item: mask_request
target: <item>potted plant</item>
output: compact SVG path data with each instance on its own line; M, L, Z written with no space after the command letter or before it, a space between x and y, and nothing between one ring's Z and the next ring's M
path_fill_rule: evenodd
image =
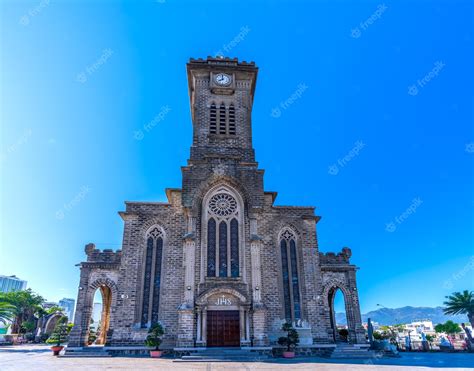
M152 358L156 358L161 357L162 353L159 349L160 344L162 343L162 339L160 338L164 335L164 330L161 324L160 323L156 323L150 327L149 332L148 330L148 335L145 341L145 345L154 349L150 350L150 355Z
M61 317L58 321L50 337L46 341L46 343L54 345L51 348L53 355L58 356L62 349L65 348L61 344L67 341L68 331L67 321L67 317Z
M285 322L282 326L281 330L287 333L287 335L283 336L278 339L278 343L281 345L286 346L286 351L283 352L283 358L294 358L295 356L294 347L298 345L299 341L299 336L297 331L295 330L290 322Z

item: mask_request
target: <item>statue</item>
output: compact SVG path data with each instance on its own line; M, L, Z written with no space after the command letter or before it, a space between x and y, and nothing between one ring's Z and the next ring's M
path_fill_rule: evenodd
M405 347L407 351L411 351L411 340L409 336L405 336Z
M425 333L422 331L421 330L422 345L423 351L428 351L429 349L429 345L427 340L426 337Z
M467 327L466 327L465 323L462 323L461 326L465 332L466 334L466 342L467 348L469 351L473 351L474 349L474 342L470 329Z
M371 346L372 347L374 341L373 334L373 326L370 318L368 318L368 339Z
M448 350L452 349L453 346L452 345L445 337L441 337L439 346L440 348L440 350Z

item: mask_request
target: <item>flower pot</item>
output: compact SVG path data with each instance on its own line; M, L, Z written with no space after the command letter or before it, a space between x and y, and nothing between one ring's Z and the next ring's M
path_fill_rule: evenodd
M162 351L158 350L151 350L150 352L150 356L153 358L158 358L162 356Z
M295 352L293 351L284 351L283 354L283 358L294 358L295 356Z
M52 346L51 349L53 351L53 355L56 356L58 356L61 351L64 347L65 346Z

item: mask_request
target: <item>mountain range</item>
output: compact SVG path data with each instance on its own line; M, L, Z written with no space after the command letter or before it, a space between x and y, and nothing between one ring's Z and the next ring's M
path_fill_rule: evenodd
M426 320L431 320L434 324L443 323L449 320L457 323L468 322L467 315L459 315L453 316L444 314L442 307L415 307L407 306L400 308L381 308L362 315L362 322L367 322L368 318L382 325L390 325L408 323L415 321ZM346 318L345 313L336 313L336 322L339 324L346 324Z

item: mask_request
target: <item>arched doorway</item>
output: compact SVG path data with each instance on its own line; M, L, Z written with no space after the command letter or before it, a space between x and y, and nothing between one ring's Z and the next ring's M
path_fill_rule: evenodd
M347 313L347 307L346 298L342 289L341 290L338 286L334 286L329 289L328 295L328 299L330 318L331 333L333 341L337 343L345 342L349 342L349 325Z
M94 290L91 302L91 314L89 320L87 345L105 345L107 340L107 336L110 326L110 318L112 299L112 291L110 287L102 283L96 290Z
M196 300L197 324L197 343L209 347L238 347L246 345L250 342L249 337L250 330L249 305L246 297L236 290L232 289L213 289L203 294Z

